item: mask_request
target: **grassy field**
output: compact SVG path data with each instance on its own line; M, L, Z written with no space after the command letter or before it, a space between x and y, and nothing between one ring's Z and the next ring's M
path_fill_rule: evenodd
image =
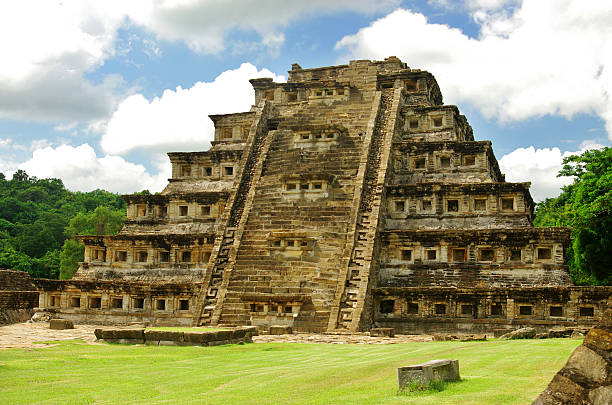
M163 347L116 345L112 344L88 345L81 342L65 342L49 348L25 350L17 349L0 351L0 403L5 404L56 404L117 403L148 404L153 403L246 404L529 404L545 387L556 371L561 368L572 351L582 341L566 339L538 340L469 342L435 342L383 345L284 344L279 343L232 345L213 347ZM396 367L439 358L459 359L462 381L448 385L442 392L429 392L418 394L397 392Z

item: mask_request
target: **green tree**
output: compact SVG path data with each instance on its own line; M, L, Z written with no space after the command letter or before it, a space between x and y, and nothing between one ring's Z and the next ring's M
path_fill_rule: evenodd
M118 222L122 221L125 203L121 197L116 194L101 190L89 192L72 192L66 189L60 179L40 179L28 175L24 170L18 170L9 181L0 173L0 267L26 271L36 277L58 278L60 268L60 250L64 245L66 238L79 232L74 231L66 232L66 228L73 217L80 216L86 219L93 229L81 233L112 233L116 232ZM98 211L92 220L90 216L99 207L107 207L107 212L103 209Z
M60 262L59 263L59 279L68 279L72 278L79 266L79 262L83 261L85 246L75 239L66 239L59 255Z
M65 232L67 237L72 237L76 235L115 235L121 228L125 219L125 213L124 209L118 210L103 206L98 206L92 213L78 213L70 220Z
M64 233L71 239L66 239L61 249L60 256L59 270L61 279L70 279L78 269L78 263L84 260L84 246L73 238L77 235L114 235L119 232L125 219L125 211L102 206L98 206L92 213L78 213L71 219Z
M567 255L571 278L576 284L610 285L612 281L612 148L607 147L600 150L590 150L578 155L571 156L564 159L564 165L558 176L574 177L574 182L564 188L560 197L546 200L538 205L534 222L535 226L572 226L572 243Z

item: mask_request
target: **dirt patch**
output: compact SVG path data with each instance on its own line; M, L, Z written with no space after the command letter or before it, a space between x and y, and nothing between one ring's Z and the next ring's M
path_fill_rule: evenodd
M428 335L397 335L394 337L375 337L364 334L301 334L271 335L262 335L253 337L253 343L260 343L276 342L285 343L305 343L350 344L391 344L415 342L421 342L432 341L432 336Z
M93 331L100 325L75 325L74 329L58 330L49 329L49 323L43 322L22 323L0 326L0 349L23 348L37 348L54 346L53 341L58 341L79 339L90 344L98 344ZM253 343L260 343L276 342L281 343L308 343L315 344L319 343L338 344L390 344L431 341L433 336L425 335L397 335L393 338L387 337L372 337L366 334L299 334L253 336Z
M96 326L90 325L75 325L75 329L57 330L49 329L49 323L43 322L38 323L18 323L4 326L0 326L0 350L4 349L19 348L33 348L48 347L54 345L47 343L37 343L35 342L58 341L79 339L91 344L96 344L96 339L93 332Z

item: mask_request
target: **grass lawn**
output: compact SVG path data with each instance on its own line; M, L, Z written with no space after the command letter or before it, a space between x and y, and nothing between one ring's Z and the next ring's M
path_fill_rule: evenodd
M56 404L117 403L148 404L153 403L246 404L529 404L545 387L582 340L558 339L470 342L434 342L382 345L284 344L278 343L234 345L211 347L174 347L134 346L113 344L89 345L79 341L60 343L55 347L28 350L16 349L0 351L0 403L5 404ZM443 391L405 394L397 391L396 367L440 358L459 359L462 381L448 385Z

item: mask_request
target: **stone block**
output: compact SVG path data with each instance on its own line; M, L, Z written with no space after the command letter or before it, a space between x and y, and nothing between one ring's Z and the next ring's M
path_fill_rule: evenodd
M243 339L247 334L247 330L241 328L237 328L233 330L232 331L232 339Z
M575 349L564 368L577 373L584 377L597 383L601 383L606 380L608 374L607 371L607 365L606 360L597 353L583 345Z
M558 373L553 378L546 390L534 401L532 405L542 405L565 404L581 404L586 403L586 393L585 389L568 378Z
M423 384L427 384L434 381L458 381L460 378L458 360L442 359L444 360L433 360L422 364L400 367L397 370L399 388L405 388L411 383L415 382Z
M256 336L259 334L259 330L257 326L247 326L240 328L245 330L252 336Z
M217 339L217 332L184 332L184 342L188 343L200 345L208 345L209 342Z
M145 330L144 333L145 343L149 344L150 341L153 344L159 344L159 342L164 341L183 342L184 338L184 332L173 331L151 330Z
M74 325L73 325L72 321L64 319L51 319L50 322L49 328L52 329L59 330L70 329L74 329Z
M96 329L97 332L96 337L98 337L98 339L110 340L111 339L116 339L115 334L116 330L114 329Z
M606 386L602 386L597 388L590 391L588 395L589 400L591 401L593 405L612 405L612 385L608 385Z
M548 337L553 338L566 338L571 336L574 330L571 328L552 328L548 333Z
M370 329L370 336L377 337L394 337L395 335L395 329L393 328L374 328Z
M115 338L118 339L131 340L140 341L140 343L143 343L145 338L144 331L146 331L142 328L132 328L130 329L117 329L114 334Z
M212 340L231 340L232 338L233 331L231 330L223 330L214 332L215 334L215 338Z
M269 331L270 335L275 335L292 334L292 327L287 325L271 325Z
M500 339L506 340L517 339L530 339L535 337L536 335L536 331L534 328L528 327L524 327L526 328L521 328L501 336Z
M585 338L584 344L588 346L592 346L599 349L607 351L612 351L612 333L602 329L596 328L592 328Z

